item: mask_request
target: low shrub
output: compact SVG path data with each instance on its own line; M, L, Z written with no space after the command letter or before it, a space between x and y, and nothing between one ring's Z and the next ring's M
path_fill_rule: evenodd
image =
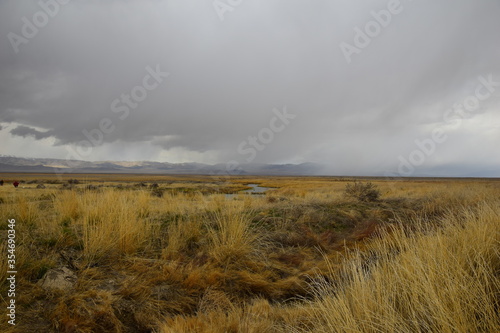
M373 202L378 200L380 196L380 192L376 186L370 182L366 183L356 181L353 183L347 184L344 192L346 197L352 198L362 202Z

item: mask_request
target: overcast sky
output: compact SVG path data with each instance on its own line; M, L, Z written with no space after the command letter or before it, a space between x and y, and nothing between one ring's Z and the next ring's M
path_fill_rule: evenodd
M364 1L342 0L223 0L219 1L181 0L48 0L34 1L0 0L0 154L25 157L76 158L87 160L146 160L172 162L226 163L231 160L239 162L288 163L312 162L326 164L331 174L467 175L500 174L500 0L404 0Z

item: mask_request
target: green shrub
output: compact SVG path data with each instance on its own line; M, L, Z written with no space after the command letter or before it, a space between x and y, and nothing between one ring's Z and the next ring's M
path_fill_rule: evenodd
M157 197L161 197L159 198L163 197L164 191L164 189L157 187L153 187L151 191L151 195Z
M355 199L362 202L373 202L378 200L380 196L380 192L376 186L370 182L366 183L356 181L353 183L347 184L345 190L345 196Z

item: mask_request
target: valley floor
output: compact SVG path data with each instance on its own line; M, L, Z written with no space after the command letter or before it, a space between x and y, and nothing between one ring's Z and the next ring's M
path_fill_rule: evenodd
M0 189L0 275L2 300L0 330L6 332L369 332L500 332L500 179L412 179L398 180L319 177L235 177L136 175L65 175L61 178L48 174L0 174L5 183ZM7 324L9 284L7 280L9 221L15 218L16 326ZM378 195L365 197L346 192L346 187L370 183ZM265 195L243 194L249 183L271 188ZM21 182L17 189L11 185L16 180Z

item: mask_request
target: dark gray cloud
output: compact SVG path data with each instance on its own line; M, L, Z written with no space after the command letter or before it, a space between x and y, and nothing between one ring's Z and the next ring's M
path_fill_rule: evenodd
M8 36L12 33L22 36L23 16L33 23L33 15L42 10L37 1L0 1L0 137L8 141L1 153L12 153L21 145L25 152L45 150L48 157L66 157L68 145L74 147L93 138L98 144L85 159L122 159L193 160L204 162L224 162L233 159L243 162L250 156L237 151L271 123L274 108L287 110L296 116L284 130L274 134L273 140L255 155L254 162L327 162L338 173L371 173L398 170L400 156L407 158L416 149L415 140L423 140L431 135L433 129L444 126L449 136L417 169L422 173L440 165L478 163L478 168L496 166L500 161L495 145L498 137L500 87L457 127L451 127L442 119L446 110L473 94L480 76L492 75L495 82L500 81L499 1L490 0L400 1L401 12L392 16L391 22L347 63L339 45L344 42L354 45L355 27L361 28L374 19L372 13L387 9L395 0L361 3L341 0L312 3L297 0L243 1L220 20L210 1L82 1L74 0L61 7L28 43L18 45L19 53L14 51ZM157 67L169 74L155 89L145 90L148 95L133 108L126 104L122 94L140 93L146 76ZM105 133L101 127L102 119L110 130ZM474 148L469 142L476 142L481 148ZM21 140L36 140L30 145Z
M54 135L53 131L43 132L39 131L33 128L28 127L26 126L20 125L10 131L10 134L19 136L24 137L31 136L38 140L50 137Z

